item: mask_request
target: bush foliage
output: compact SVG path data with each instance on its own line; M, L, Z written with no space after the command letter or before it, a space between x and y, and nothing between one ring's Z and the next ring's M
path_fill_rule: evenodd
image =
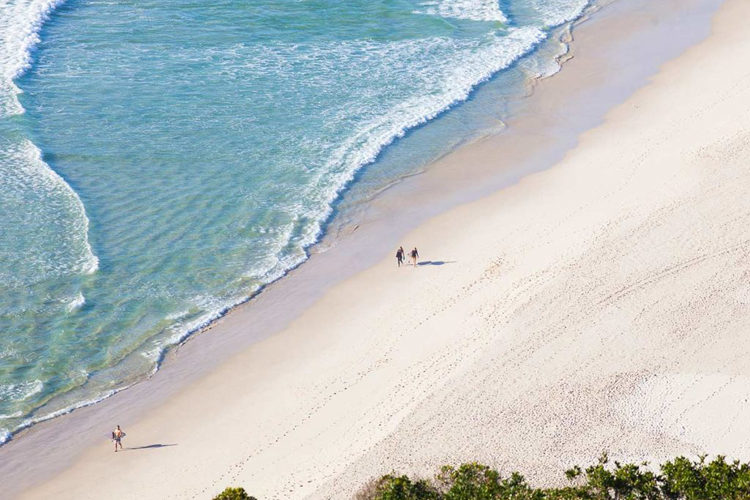
M212 500L256 500L255 497L248 495L244 488L240 487L228 487Z
M709 462L703 456L695 462L681 456L660 466L660 473L651 472L645 463L639 465L610 463L605 453L596 464L583 469L577 466L570 469L565 473L571 483L569 487L540 489L530 487L522 475L514 473L506 478L490 467L476 463L463 464L458 467L444 466L433 480L414 480L405 475L388 474L367 484L356 496L357 500L717 500L750 500L750 465L738 461L728 462L722 455Z

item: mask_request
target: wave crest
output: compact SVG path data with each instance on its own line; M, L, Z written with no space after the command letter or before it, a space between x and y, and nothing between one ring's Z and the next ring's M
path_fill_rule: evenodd
M21 242L22 252L11 249L7 252L0 250L5 265L0 270L0 276L7 285L26 285L56 276L73 273L90 274L98 270L98 259L93 252L88 239L89 221L82 201L70 185L43 161L40 150L26 138L17 143L2 141L0 152L0 208L7 214L0 222L0 228L10 241ZM33 275L20 275L12 269L33 269ZM27 210L18 210L19 204L27 206ZM21 266L21 260L27 263Z
M507 18L500 8L498 0L439 0L437 1L428 1L420 4L425 10L416 12L419 13L441 16L447 18L463 19L477 21L485 21L507 23Z
M55 8L62 4L64 0L12 0L0 5L0 61L0 112L4 117L25 112L17 97L22 91L14 84L13 80L21 76L31 67L33 50L40 41L39 32Z

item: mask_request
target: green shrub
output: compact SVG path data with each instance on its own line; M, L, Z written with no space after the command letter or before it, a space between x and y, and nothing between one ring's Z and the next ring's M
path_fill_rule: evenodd
M728 464L724 456L718 456L707 465L704 456L697 461L693 462L686 458L679 457L661 466L662 474L661 481L663 485L664 498L673 499L698 500L733 500L750 499L750 465L736 461Z
M389 475L385 475L376 482L372 498L376 498L380 500L437 500L439 497L437 492L426 481L422 480L413 481L405 475L399 476Z
M573 485L562 488L531 488L521 474L515 472L505 478L496 470L476 462L453 466L444 466L432 481L420 479L414 480L405 475L389 474L370 481L355 495L355 500L750 500L750 464L738 461L728 462L720 455L708 463L705 456L694 462L682 456L662 464L659 475L648 469L646 464L611 464L605 452L597 463L584 469L576 465L564 473ZM240 488L227 488L213 500L256 500Z
M563 488L534 489L529 486L521 474L515 473L504 479L497 470L481 464L474 463L443 467L432 482L422 480L414 482L407 476L388 475L370 483L369 487L357 496L358 500L605 500L750 500L750 465L736 461L729 463L722 455L707 464L704 456L695 462L681 456L662 465L658 475L647 468L647 464L610 464L607 455L603 454L597 463L584 469L576 466L564 472L568 479L579 484Z
M244 488L240 487L228 487L212 500L256 500L255 497L248 495Z

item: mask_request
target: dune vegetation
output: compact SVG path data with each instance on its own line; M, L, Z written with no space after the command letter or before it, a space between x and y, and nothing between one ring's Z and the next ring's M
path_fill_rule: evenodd
M657 471L646 463L639 464L611 462L604 453L595 465L583 468L576 466L564 472L570 485L556 488L536 488L529 485L523 475L517 472L505 476L491 467L477 463L466 463L459 466L444 466L432 479L416 478L393 473L371 480L352 496L356 500L641 500L750 500L750 464L737 461L728 461L721 455L709 461L704 457L692 460L681 456L662 464ZM228 488L213 500L256 500L241 488Z

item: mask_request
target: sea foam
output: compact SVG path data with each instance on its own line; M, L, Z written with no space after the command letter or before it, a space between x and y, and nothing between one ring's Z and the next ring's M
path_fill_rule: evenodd
M0 116L5 115L22 114L24 111L17 97L21 90L12 81L22 75L31 67L33 50L40 40L39 33L44 23L55 8L62 4L65 0L11 0L0 4Z
M92 249L88 239L89 220L80 197L65 180L44 162L40 150L28 139L3 143L0 152L0 175L2 190L0 194L0 207L6 207L5 216L0 221L0 227L5 235L17 245L23 243L26 247L23 252L13 251L7 254L0 250L7 265L22 259L33 264L33 276L20 274L11 270L30 266L8 265L0 269L0 276L6 285L23 285L70 273L90 274L98 270L98 259ZM27 208L23 211L17 210L18 203L23 203ZM9 269L6 275L2 269ZM27 213L34 213L32 218Z
M8 400L12 399L18 401L26 400L39 393L43 390L44 384L41 380L36 379L31 381L5 385L0 386L0 400Z
M82 307L85 303L85 298L83 294L79 292L79 293L66 304L66 310L70 313Z
M421 13L449 18L463 19L475 21L491 21L505 23L509 21L500 8L498 0L439 0L435 1L429 1L420 3L422 9L415 12Z
M548 27L554 27L578 18L581 14L591 2L590 0L529 0L530 5L538 12L544 24Z

